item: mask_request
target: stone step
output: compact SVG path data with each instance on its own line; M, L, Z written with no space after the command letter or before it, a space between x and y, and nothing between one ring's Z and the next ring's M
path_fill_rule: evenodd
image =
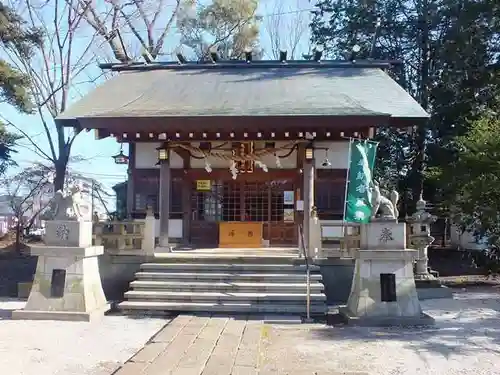
M186 281L187 282L166 281L136 280L130 283L130 287L134 290L159 290L181 292L249 292L289 293L291 292L304 293L306 289L306 283L275 283L253 282L206 282ZM324 288L323 284L318 282L312 282L310 285L311 289L311 293L321 293Z
M210 292L181 292L159 291L143 291L133 290L125 293L125 297L129 300L148 300L185 303L186 302L214 302L221 303L227 302L242 303L240 302L255 304L272 302L277 303L296 304L305 303L306 299L306 293L246 293L236 292L232 293ZM324 304L326 300L326 296L321 293L310 294L311 304L317 303Z
M226 282L231 281L239 281L286 282L306 282L306 275L302 273L298 274L280 273L230 273L206 272L203 269L203 272L137 272L135 275L137 280L190 280L194 281L198 280L213 281L222 281ZM310 274L310 281L321 281L322 277L321 274Z
M187 253L155 253L155 263L192 263L197 264L201 263L208 264L269 264L273 265L282 264L292 265L297 264L304 264L304 260L293 255L278 256L266 255L241 255L230 253L232 254L213 254L193 253L191 254Z
M306 311L306 303L300 303L287 305L273 304L232 303L215 303L199 302L183 303L171 302L149 301L123 301L117 307L123 311L130 312L132 311L150 313L156 311L202 312L206 312L213 313L217 312L234 313L275 313L298 314L305 315ZM312 305L310 310L312 315L324 315L327 311L326 305L322 304L320 305Z
M223 272L227 271L242 272L269 272L298 273L304 274L306 271L306 266L301 264L275 264L271 263L267 264L227 263L205 263L204 259L202 263L174 263L168 262L156 263L145 263L141 265L141 270L148 271L161 271L165 270L172 271L177 270L185 272L188 271L197 271ZM319 272L321 267L310 264L310 272Z

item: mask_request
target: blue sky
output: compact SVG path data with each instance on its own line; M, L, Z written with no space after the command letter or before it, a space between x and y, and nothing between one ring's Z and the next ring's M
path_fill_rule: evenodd
M72 149L72 156L81 155L89 160L70 165L70 169L80 172L99 181L109 188L119 182L126 180L126 166L114 164L112 157L120 151L120 145L113 139L95 140L94 131L88 133L84 132L77 136ZM271 50L268 31L272 22L277 16L272 16L277 13L282 13L281 17L283 25L282 31L285 47L289 33L287 25L297 21L297 17L306 17L299 22L307 22L309 15L308 10L313 7L308 0L261 0L258 13L264 17L261 27L260 43L268 58ZM31 139L47 153L49 149L46 137L43 133L43 129L39 117L35 115L29 116L20 115L15 109L4 104L1 108L1 116L10 121L30 135ZM26 167L37 161L44 161L41 157L25 146L29 143L23 140L22 145L14 158L20 167ZM71 92L71 102L76 101L95 87L95 84L81 84L75 83ZM92 30L82 27L76 43L77 49L85 49L91 40ZM165 45L164 51L172 51L179 45L179 37L175 32L174 28ZM309 33L306 29L297 48L296 57L309 49ZM95 61L82 73L87 77L97 77L100 72ZM106 45L91 46L89 54L100 54L102 48L107 48ZM96 82L98 84L103 82L103 78ZM127 153L127 148L125 144L123 150ZM9 173L15 173L15 169L11 169Z

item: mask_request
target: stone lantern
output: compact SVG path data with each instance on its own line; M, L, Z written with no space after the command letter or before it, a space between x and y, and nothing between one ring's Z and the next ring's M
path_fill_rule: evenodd
M406 220L410 225L410 240L411 244L418 252L418 257L416 261L415 280L435 280L435 277L428 271L428 247L432 244L435 238L430 235L431 224L434 223L438 218L426 211L426 202L421 196L416 205L416 212L411 217L407 217Z

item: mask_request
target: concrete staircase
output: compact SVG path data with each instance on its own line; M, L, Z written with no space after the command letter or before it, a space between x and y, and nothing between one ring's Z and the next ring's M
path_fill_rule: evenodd
M140 271L136 273L136 278L130 285L130 290L125 293L125 300L117 306L122 310L129 313L181 312L266 313L275 313L306 316L306 269L304 261L291 256L267 256L263 255L245 256L230 254L174 254L166 254L156 257L155 262L142 264ZM318 266L311 266L311 315L324 315L327 310L321 275Z

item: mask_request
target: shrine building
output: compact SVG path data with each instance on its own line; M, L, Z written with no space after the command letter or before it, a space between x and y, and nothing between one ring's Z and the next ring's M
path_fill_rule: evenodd
M414 127L429 116L420 106L387 72L395 66L391 61L323 61L318 58L302 61L253 61L249 55L246 61L189 62L180 57L179 62L116 64L102 64L101 68L118 73L77 102L56 119L59 125L81 129L95 129L97 140L112 136L119 142L129 144L127 196L127 213L133 218L145 218L147 206L152 207L157 217L156 235L161 248L177 243L199 248L298 247L298 224L303 223L307 235L307 219L310 211L315 209L321 222L342 222L343 216L350 137L371 139L379 126Z

